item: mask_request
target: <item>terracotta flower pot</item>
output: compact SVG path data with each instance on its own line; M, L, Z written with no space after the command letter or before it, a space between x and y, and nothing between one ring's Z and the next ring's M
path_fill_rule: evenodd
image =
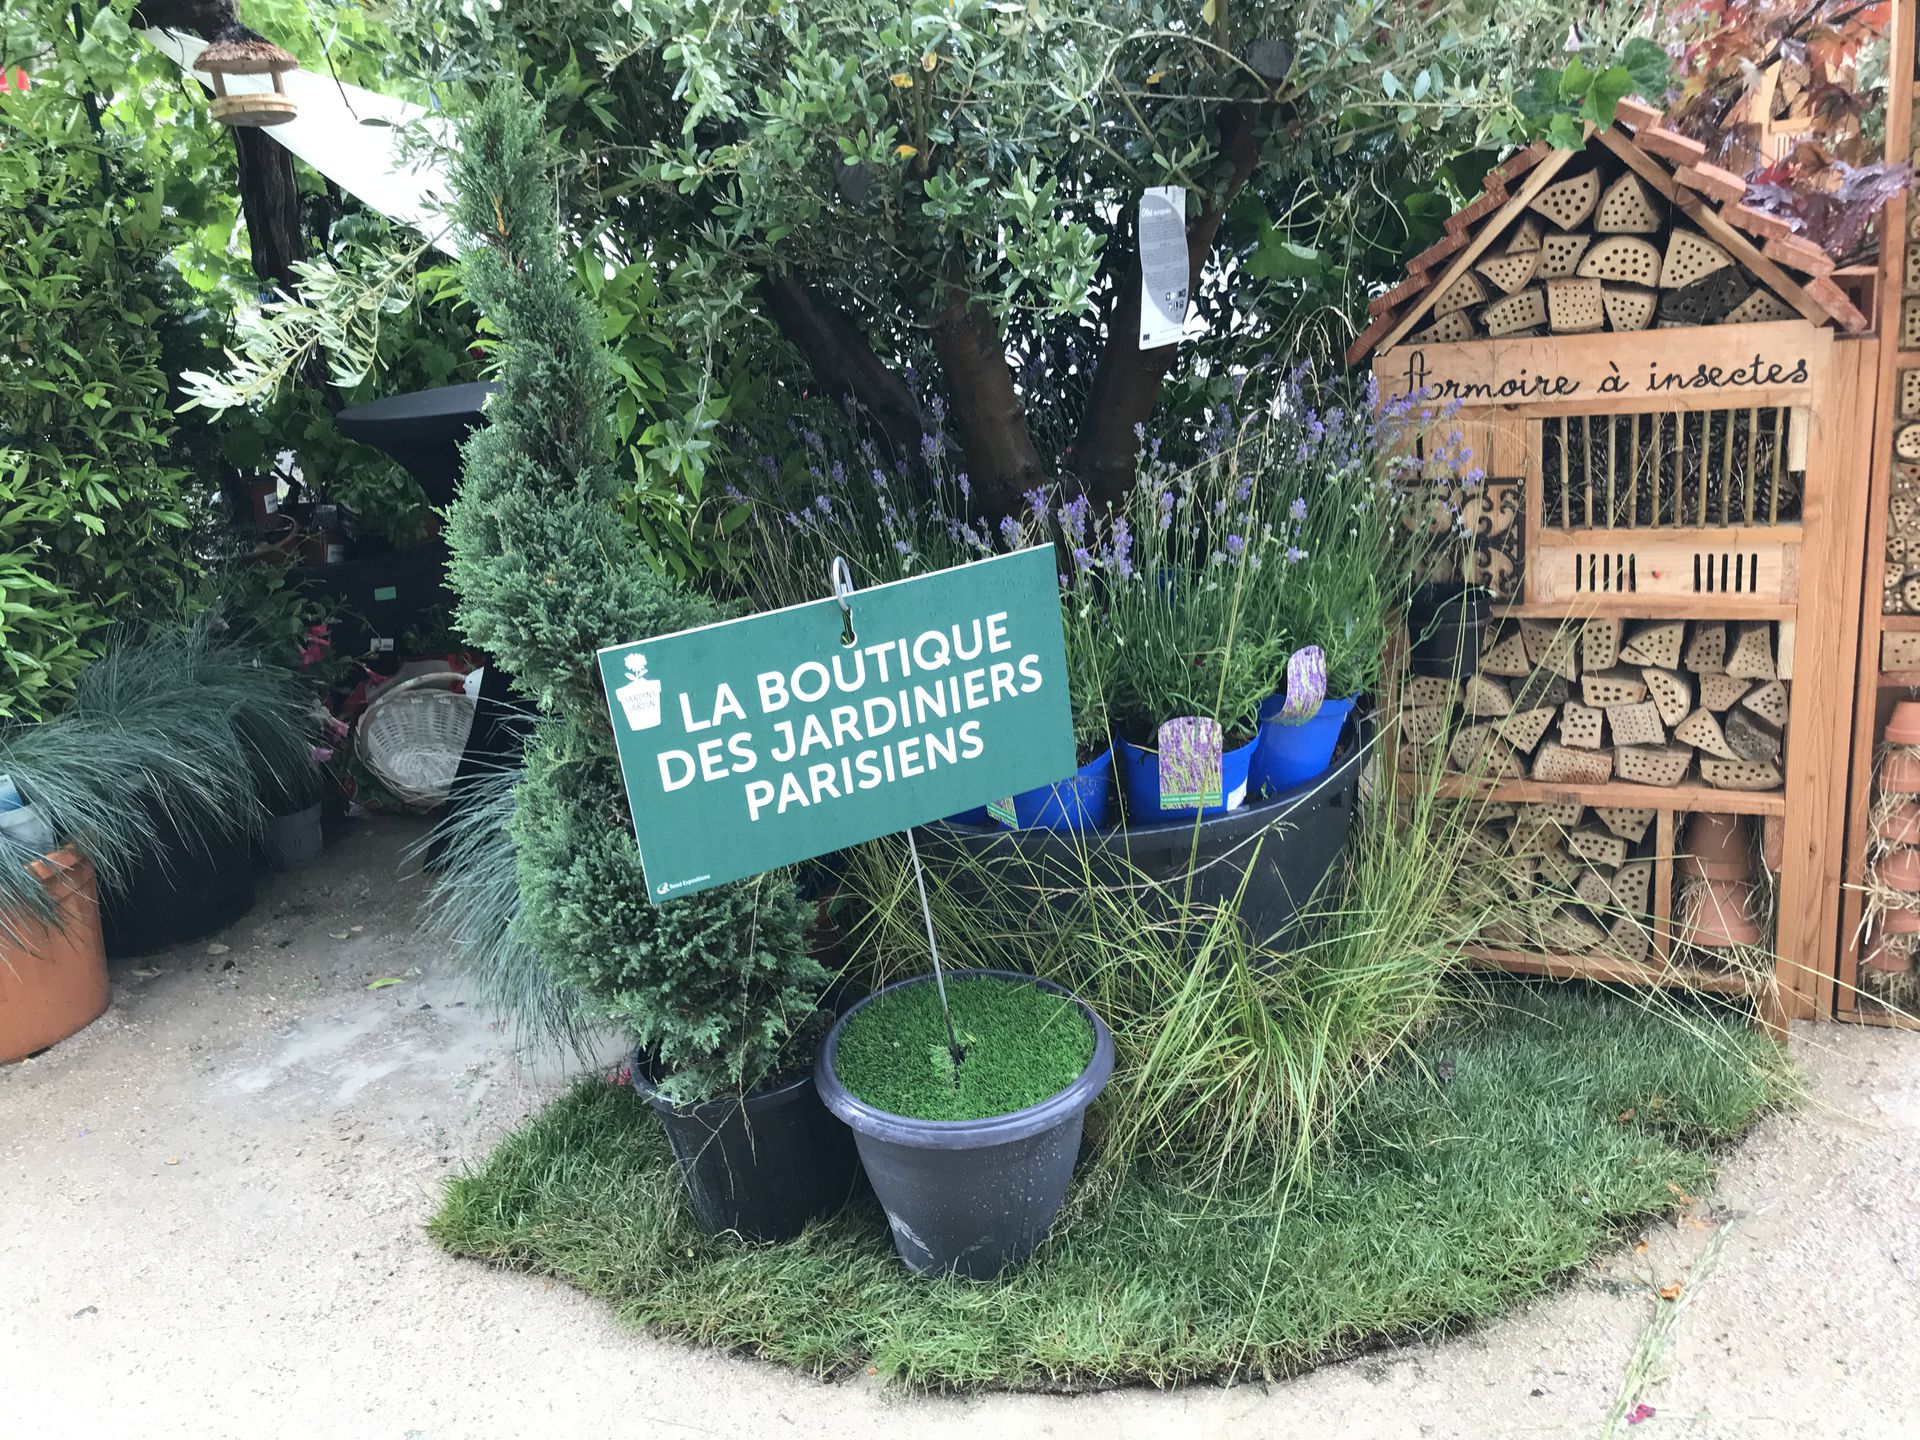
M1886 751L1881 767L1879 781L1881 790L1886 793L1920 794L1920 755L1900 747Z
M1751 897L1747 886L1741 882L1710 879L1687 891L1681 914L1682 937L1689 943L1708 948L1725 948L1756 943L1760 937L1760 928L1751 915Z
M1749 838L1744 818L1740 816L1700 813L1694 815L1687 825L1681 854L1676 862L1682 874L1710 880L1739 881L1750 878L1753 866Z
M1920 910L1899 908L1886 910L1882 918L1880 928L1883 934L1893 935L1920 934Z
M1875 839L1881 844L1891 846L1920 844L1920 802L1906 801L1878 821L1874 828Z
M1920 850L1901 848L1890 851L1880 859L1875 868L1875 878L1882 884L1894 890L1906 893L1920 892Z
M1887 944L1885 936L1876 936L1867 946L1863 961L1867 968L1884 973L1901 973L1910 968L1912 957L1910 953L1893 949Z
M21 1059L74 1034L102 1015L111 997L92 866L70 848L64 848L29 867L57 906L59 924L52 929L31 914L10 914L0 929L0 1064Z
M1769 815L1762 822L1762 861L1769 871L1778 873L1783 869L1784 857L1785 816Z
M1888 744L1906 746L1920 745L1920 701L1903 700L1896 703L1884 729L1883 736Z

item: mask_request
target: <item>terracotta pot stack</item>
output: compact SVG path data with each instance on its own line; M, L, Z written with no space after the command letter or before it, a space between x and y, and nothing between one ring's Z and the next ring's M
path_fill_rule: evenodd
M1700 813L1693 816L1686 827L1677 867L1689 882L1684 891L1679 920L1681 937L1688 943L1706 948L1721 949L1757 943L1762 930L1754 915L1751 883L1754 865L1748 823L1744 816Z

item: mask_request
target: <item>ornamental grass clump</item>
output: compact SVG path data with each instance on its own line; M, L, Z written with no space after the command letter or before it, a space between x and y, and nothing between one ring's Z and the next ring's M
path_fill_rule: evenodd
M499 385L484 428L466 444L463 484L447 516L457 620L470 641L492 654L541 713L514 797L509 831L519 892L511 935L499 945L472 947L494 987L527 995L548 1019L615 1023L636 1039L665 1099L688 1102L751 1091L811 1057L791 1053L829 978L805 945L809 911L787 873L774 873L653 906L629 818L596 658L598 647L695 627L720 617L716 604L665 577L617 516L620 479L608 457L611 369L598 322L562 261L537 107L504 87L483 101L465 134L454 172L458 221L471 238L462 263L469 293L502 337ZM540 963L568 998L557 1002L539 979L513 980L499 969ZM497 865L500 852L489 846L480 858Z

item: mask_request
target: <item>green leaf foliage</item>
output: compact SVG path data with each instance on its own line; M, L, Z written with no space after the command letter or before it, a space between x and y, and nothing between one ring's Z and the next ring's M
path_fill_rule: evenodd
M458 619L472 641L492 653L546 715L530 747L511 826L520 890L518 934L591 1015L627 1027L659 1070L665 1093L684 1101L752 1089L776 1072L789 1037L810 1018L827 977L805 947L805 908L790 878L778 873L653 905L650 901L608 727L594 652L602 645L678 630L716 617L716 607L659 571L614 513L621 482L609 460L606 432L613 391L601 327L560 253L539 117L520 92L503 88L485 99L466 131L454 177L460 222L477 241L464 262L467 291L501 337L500 387L489 408L489 425L467 442L462 490L449 510L450 582L459 595Z

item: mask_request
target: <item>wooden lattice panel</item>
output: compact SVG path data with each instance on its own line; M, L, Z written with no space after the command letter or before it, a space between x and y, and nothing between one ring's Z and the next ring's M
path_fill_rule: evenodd
M1646 529L1768 525L1798 521L1804 484L1806 419L1783 407L1744 407L1678 412L1551 416L1541 422L1542 527L1549 529Z

